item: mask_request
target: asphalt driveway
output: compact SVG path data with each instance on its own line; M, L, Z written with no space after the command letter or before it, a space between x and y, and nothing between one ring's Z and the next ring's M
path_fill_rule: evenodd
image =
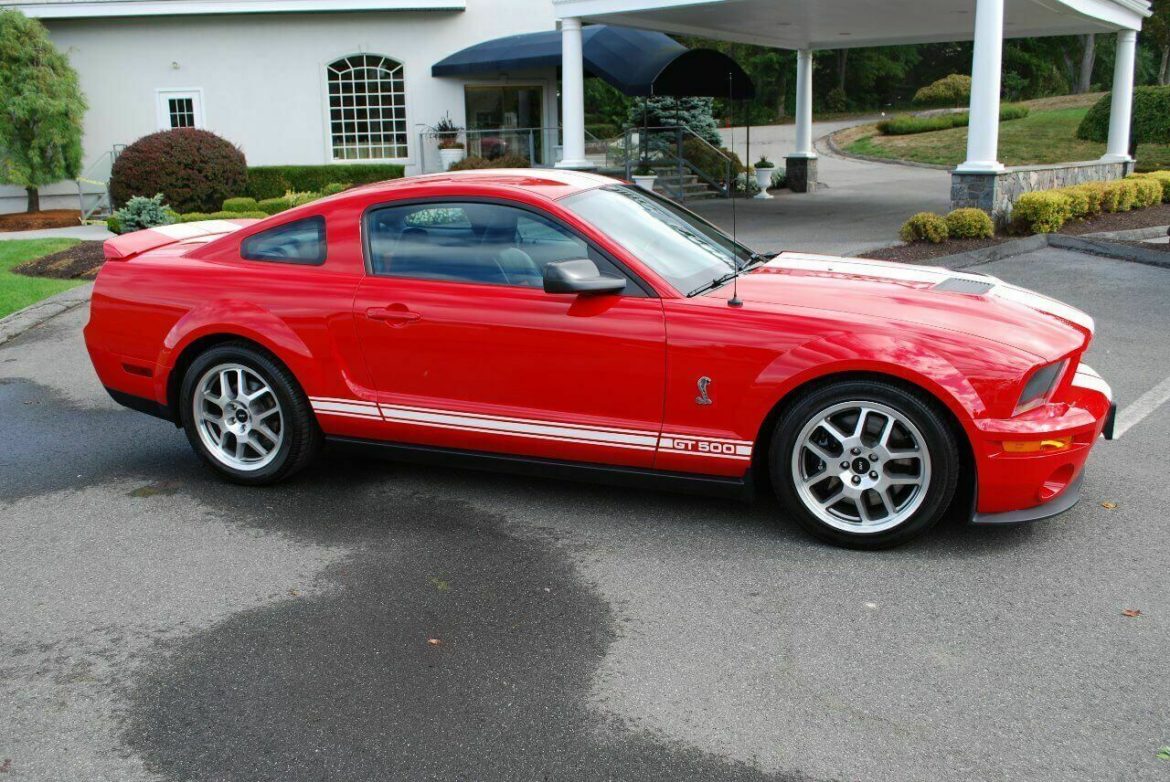
M1170 404L1161 407L1093 455L1081 505L1058 519L1023 528L977 529L952 524L907 547L875 554L829 549L780 524L772 501L746 505L700 498L363 461L332 453L295 483L272 489L237 488L210 477L173 426L116 407L98 386L81 345L82 307L0 347L0 770L13 780L540 779L1167 780L1170 763L1155 756L1170 740L1170 568L1167 564L1166 442L1170 439ZM1098 318L1099 336L1089 361L1111 381L1123 405L1159 386L1170 372L1170 270L1046 250L979 268L1083 306Z

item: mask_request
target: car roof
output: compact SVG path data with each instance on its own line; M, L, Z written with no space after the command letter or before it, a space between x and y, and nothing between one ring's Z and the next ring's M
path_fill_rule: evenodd
M503 190L522 190L554 200L579 192L615 183L613 178L587 172L552 168L529 168L525 169L481 169L412 176L369 184L346 191L347 195L359 193L364 195L391 194L400 190L424 187L442 191L448 187L473 186L478 189L498 187Z

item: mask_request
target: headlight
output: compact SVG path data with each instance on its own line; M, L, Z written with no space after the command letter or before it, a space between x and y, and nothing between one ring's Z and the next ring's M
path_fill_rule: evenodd
M1047 400L1060 376L1067 362L1060 361L1039 368L1034 371L1024 386L1013 415L1017 415L1039 406Z

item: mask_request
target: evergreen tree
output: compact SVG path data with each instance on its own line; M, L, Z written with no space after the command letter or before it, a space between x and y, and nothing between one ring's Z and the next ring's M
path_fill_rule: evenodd
M80 173L82 157L82 120L86 105L78 84L78 78L65 56L55 49L42 23L13 10L0 10L0 183L24 186L28 194L27 211L39 212L39 187L64 179L76 178Z

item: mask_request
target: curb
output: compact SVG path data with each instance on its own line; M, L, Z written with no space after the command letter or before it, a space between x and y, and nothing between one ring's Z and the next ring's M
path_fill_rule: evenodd
M1113 234L1076 236L1061 234L1040 234L989 247L923 261L919 265L936 266L956 270L989 263L1049 247L1071 250L1113 259L1170 269L1170 252L1127 245L1116 244L1108 239L1121 239L1115 235L1135 232L1113 232ZM1140 231L1155 231L1147 238L1165 235L1167 229L1162 227L1155 229L1136 229Z
M91 282L51 296L0 319L0 346L26 332L65 312L88 302L92 293L93 283Z
M955 167L943 165L922 163L911 161L856 154L845 151L837 142L836 136L849 128L844 128L822 137L831 152L841 158L888 165L950 172Z

